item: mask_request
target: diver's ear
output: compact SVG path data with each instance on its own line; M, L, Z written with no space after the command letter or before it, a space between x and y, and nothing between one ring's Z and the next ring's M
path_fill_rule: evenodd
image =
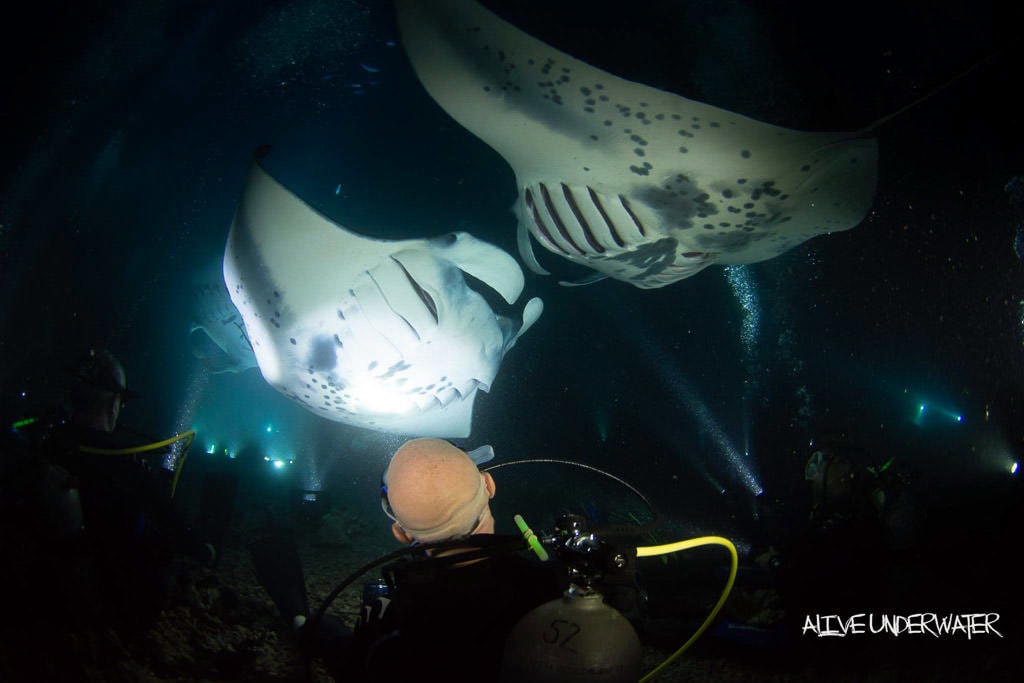
M488 492L489 498L493 498L496 492L496 484L492 476L488 472L483 472L482 476L484 479L485 485Z
M401 543L406 544L412 543L414 539L396 522L392 524L392 531L395 539Z

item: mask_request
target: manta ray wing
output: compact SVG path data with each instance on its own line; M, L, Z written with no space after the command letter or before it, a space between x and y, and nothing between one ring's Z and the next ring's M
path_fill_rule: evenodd
M193 281L192 294L194 307L189 333L189 343L194 356L203 360L208 370L214 374L229 372L238 373L257 366L257 362L245 331L241 316L233 304L224 283L219 262L216 269L206 269Z
M802 132L779 127L608 74L530 37L472 0L396 0L403 44L419 79L436 102L458 122L501 154L513 168L518 186L519 248L525 263L536 272L547 273L533 254L530 237L557 255L642 288L660 287L693 275L709 265L750 263L772 258L817 235L852 228L863 220L873 201L877 177L877 141L844 132Z

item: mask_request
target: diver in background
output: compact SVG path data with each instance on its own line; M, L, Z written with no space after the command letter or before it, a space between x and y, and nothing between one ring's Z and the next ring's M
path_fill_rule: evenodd
M139 395L128 389L126 375L120 362L106 349L91 350L80 363L70 392L68 424L62 435L67 442L51 452L52 461L67 468L78 479L85 527L100 589L117 622L133 627L149 625L163 607L185 568L179 560L186 558L196 563L212 564L216 551L200 541L195 531L181 519L172 502L173 473L152 460L163 456L165 450L128 454L88 453L84 447L109 450L143 445L147 440L118 429L120 413L127 400Z
M792 619L820 610L880 609L894 598L894 575L900 556L899 544L907 532L894 533L898 524L909 513L909 500L904 489L906 482L889 457L876 466L868 463L879 461L857 444L853 436L845 431L819 439L803 466L802 476L810 496L805 521L795 523L787 537L779 542L781 563L776 575L779 592Z
M271 536L252 545L257 572L285 620L299 629L299 639L312 655L324 657L336 680L401 680L422 675L425 664L443 660L444 680L497 680L505 640L512 628L530 609L560 596L566 585L557 563L541 563L534 557L506 551L462 562L458 558L472 547L450 549L426 559L400 560L383 568L384 581L367 587L378 594L364 597L364 606L352 633L325 621L317 634L304 633L308 606L294 547L280 545L290 539ZM395 452L382 479L381 500L384 511L393 520L392 534L401 543L422 544L495 532L489 502L497 488L491 475L479 471L469 454L441 439L426 438L409 440Z
M890 457L880 465L854 465L850 453L844 453L841 444L839 450L829 447L816 449L805 464L804 477L810 486L812 498L809 520L825 531L848 524L859 524L885 526L906 482L893 464L894 458Z
M31 524L18 531L37 552L37 573L27 577L30 589L59 594L52 608L72 622L87 624L105 623L134 629L148 625L159 613L184 567L181 559L210 564L215 555L178 516L171 499L172 474L164 468L152 465L140 454L112 454L101 451L140 445L140 439L117 428L124 401L138 394L128 389L126 374L120 362L106 349L92 349L77 363L65 406L33 425L14 483L25 491L17 502Z

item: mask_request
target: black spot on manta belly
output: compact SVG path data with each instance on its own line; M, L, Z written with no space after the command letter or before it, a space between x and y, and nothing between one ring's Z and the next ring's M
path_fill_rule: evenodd
M337 360L336 345L332 337L325 335L319 335L312 340L309 357L307 362L311 370L326 371L334 369L337 365Z

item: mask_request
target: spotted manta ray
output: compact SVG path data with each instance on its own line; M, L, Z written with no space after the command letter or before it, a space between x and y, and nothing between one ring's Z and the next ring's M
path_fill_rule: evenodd
M261 373L270 385L311 412L328 419L378 431L422 436L463 437L471 434L472 408L479 390L488 391L505 354L541 315L543 304L537 297L527 301L518 320L496 314L481 294L467 285L463 272L492 288L511 306L525 286L522 270L511 255L466 233L453 233L432 239L380 240L363 237L326 219L268 174L257 161L251 166L229 235L223 261L223 277L233 303L241 315Z
M535 273L547 274L533 252L531 237L550 252L597 271L589 281L610 277L644 288L658 288L694 275L711 264L746 264L770 259L817 235L852 228L863 220L873 201L877 177L877 145L875 139L852 132L796 132L611 75L534 39L472 0L396 0L402 42L420 81L436 102L460 124L501 154L513 168L518 188L518 242L522 258Z

